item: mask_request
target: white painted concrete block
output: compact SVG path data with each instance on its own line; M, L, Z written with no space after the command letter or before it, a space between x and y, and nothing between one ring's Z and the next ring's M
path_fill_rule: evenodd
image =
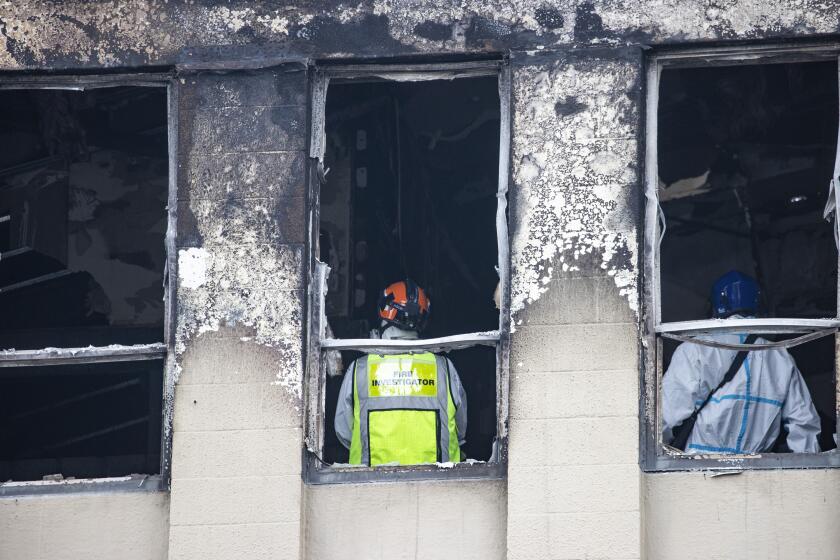
M300 518L301 496L301 480L298 475L276 477L173 479L172 484L171 524L178 525L235 524L298 522Z
M453 557L471 560L503 560L506 543L504 530L507 496L505 485L501 480L481 482L458 482L433 485L421 485L418 490L418 529L420 536L416 549L416 560L448 560ZM439 539L430 536L439 535Z
M174 412L174 430L179 431L233 430L298 427L301 425L300 411L295 411L288 399L288 395L283 388L266 383L230 384L182 385L176 386L176 404Z
M600 279L595 285L596 293L595 301L597 322L606 323L637 323L637 317L635 312L628 303L628 298L620 293L614 278L608 276Z
M549 560L575 560L590 558L617 560L641 558L640 544L641 518L638 511L629 512L549 514L548 532ZM679 555L673 558L682 558Z
M169 524L169 496L163 492L137 493L79 494L0 499L0 560L161 560L166 558Z
M720 560L733 558L797 560L806 558L820 560L837 559L840 552L840 470L766 470L762 471L746 471L741 474L714 477L698 472L645 474L643 487L645 527L645 556L650 560L664 560L677 557L689 560Z
M508 533L507 560L541 560L550 558L550 545L548 537L549 529L549 514L513 515L509 513L507 535Z
M186 526L173 526L171 530L168 560L236 560L240 559L255 560L298 560L300 556L300 526L298 522L280 523Z
M522 319L524 325L551 325L589 323L597 322L597 318L594 312L596 296L596 285L599 279L593 278L554 278L547 284L547 291L537 300L523 310L518 318Z
M225 327L224 331L203 333L192 340L187 350L181 359L182 370L178 382L179 386L195 384L234 383L272 383L279 368L278 362L282 357L277 351L269 347L256 344L249 340L249 334L253 336L252 332L245 331L239 332Z
M440 558L454 558L472 560L504 560L506 494L504 481L448 482L427 481L420 483L397 483L319 486L306 486L305 543L307 560L344 560L348 558L370 560L434 560Z
M635 324L627 323L542 326L520 326L511 337L511 371L515 373L636 369L638 364L638 332Z
M510 415L513 422L523 419L538 419L615 416L631 416L638 413L639 387L637 370L623 369L625 370L607 371L531 373L516 373L511 375L510 390Z
M575 277L556 272L547 286L547 291L516 316L526 325L547 325L603 323L636 323L636 316L625 297L620 294L614 278L607 275L588 277Z
M513 515L555 513L598 513L640 511L640 471L636 464L621 465L601 465L548 467L539 465L518 468L510 475L508 488L509 512Z
M177 479L296 475L300 473L301 463L302 430L298 428L276 428L260 430L234 430L191 432L179 431L174 433L173 450L173 477Z
M510 431L509 458L510 470L536 465L591 465L638 464L638 417L598 418L580 418L537 420L519 420L511 422Z

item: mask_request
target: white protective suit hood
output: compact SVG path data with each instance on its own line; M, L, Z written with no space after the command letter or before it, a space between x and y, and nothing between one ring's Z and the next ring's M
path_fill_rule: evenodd
M420 337L416 331L400 329L400 328L389 324L382 332L381 338L388 340L415 340Z

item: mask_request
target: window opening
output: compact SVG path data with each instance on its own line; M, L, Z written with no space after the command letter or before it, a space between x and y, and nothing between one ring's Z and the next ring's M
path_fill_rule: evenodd
M323 282L322 335L318 338L324 378L319 461L344 467L350 458L348 449L340 442L334 427L336 407L347 368L364 355L435 352L450 359L467 395L467 438L460 450L462 460L481 461L497 460L499 433L498 373L500 313L493 295L505 274L500 275L499 236L507 233L498 231L500 164L501 107L498 69L478 76L439 80L446 75L423 74L421 81L388 80L374 77L331 79L324 100L323 127L323 178L319 191L318 259L330 268ZM409 278L423 289L431 301L430 319L419 340L382 340L377 303L385 286ZM320 302L315 300L313 313L318 316Z
M164 367L165 270L169 171L167 88L122 86L78 91L47 89L0 90L0 211L0 395L0 480L29 481L52 475L82 479L161 473L162 386Z
M838 117L838 69L836 59L811 62L670 67L666 58L656 70L655 145L655 185L648 179L648 231L649 269L657 283L648 300L653 309L653 329L660 341L654 346L661 392L657 397L656 456L674 456L679 450L666 446L692 410L700 410L685 451L690 454L815 453L836 448L836 412L837 250L833 223L824 219L837 153ZM750 333L760 335L728 383L725 375Z
M822 218L836 154L838 97L836 62L773 64L709 68L664 69L660 80L658 141L659 199L668 227L660 248L661 270L662 322L709 319L709 290L717 278L730 270L740 270L754 277L761 286L763 318L821 318L837 316L837 255L831 223Z

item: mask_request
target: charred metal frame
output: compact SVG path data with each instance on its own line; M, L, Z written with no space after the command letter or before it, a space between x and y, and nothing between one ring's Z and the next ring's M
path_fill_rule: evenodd
M512 92L510 66L506 60L482 60L478 61L430 64L365 64L315 67L311 77L310 104L308 237L309 257L305 392L306 407L305 444L303 451L304 481L311 484L352 483L402 480L503 478L506 474L510 334L510 262L507 217L507 198L510 170L510 150L512 115L511 106ZM501 302L499 330L412 341L400 340L327 339L324 303L329 266L317 260L321 184L324 176L323 160L325 148L325 112L328 86L331 80L379 79L397 81L449 80L482 76L497 77L500 101L500 141L496 223ZM319 458L323 447L325 396L325 365L321 353L330 350L359 350L369 352L391 353L415 350L442 351L466 348L478 345L494 346L496 350L497 433L489 461L438 465L421 465L390 467L327 467Z
M174 394L176 301L177 263L176 239L177 193L177 121L178 91L174 72L75 75L0 75L0 90L51 89L78 91L121 86L162 87L167 89L168 159L167 233L165 238L166 262L163 278L164 290L164 343L76 348L52 348L41 350L0 350L0 368L152 360L164 360L163 394L161 405L162 423L160 472L156 474L85 479L22 481L0 482L0 497L113 491L130 492L166 491L169 485L172 438L171 434Z
M840 44L833 43L734 46L717 48L661 50L647 58L646 97L645 207L643 299L641 367L642 371L640 403L640 466L646 472L699 470L708 471L739 472L746 469L809 468L840 467L840 453L837 449L816 454L798 453L765 453L752 455L706 454L689 455L663 444L661 440L661 423L662 339L725 332L758 333L806 333L804 337L835 336L835 392L838 387L836 380L840 353L840 338L836 334L840 328L840 311L834 319L718 319L665 323L661 322L659 245L662 237L658 196L658 156L657 151L659 79L663 68L680 68L788 63L835 60L840 70ZM840 178L840 125L838 125L838 152L834 172L834 181ZM840 426L840 397L837 401L837 430ZM835 235L840 231L840 224L834 215Z

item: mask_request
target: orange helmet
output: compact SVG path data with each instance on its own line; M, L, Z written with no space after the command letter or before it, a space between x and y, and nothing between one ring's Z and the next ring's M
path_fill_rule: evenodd
M388 286L380 296L378 304L378 313L380 318L387 323L405 330L413 330L419 332L426 326L430 311L430 301L423 290L411 278L404 281L398 281Z

